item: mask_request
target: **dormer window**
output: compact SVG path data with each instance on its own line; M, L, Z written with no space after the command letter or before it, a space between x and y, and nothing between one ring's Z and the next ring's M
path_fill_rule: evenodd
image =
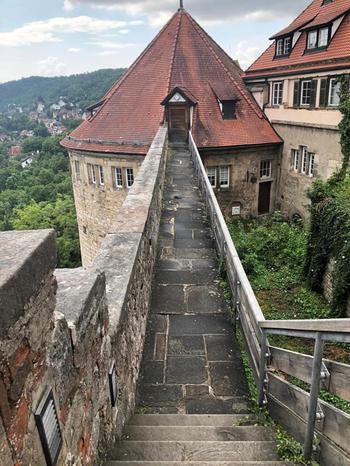
M319 29L309 31L308 33L307 42L307 50L310 51L314 50L323 49L327 47L329 42L330 34L330 27L326 26L328 27L323 27Z
M226 100L224 101L220 101L220 106L222 114L222 118L225 120L231 120L236 119L236 101L232 100Z
M276 40L276 57L282 57L287 56L290 54L292 46L292 39L291 35L286 37L282 38Z

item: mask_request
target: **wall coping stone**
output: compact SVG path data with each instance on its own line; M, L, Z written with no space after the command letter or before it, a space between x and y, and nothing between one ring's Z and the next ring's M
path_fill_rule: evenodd
M55 230L37 230L35 231L8 231L0 233L1 254L0 269L0 338L4 337L7 333L8 329L14 324L25 311L25 307L30 301L39 291L42 283L50 272L53 271L56 265L56 257Z
M111 336L117 332L118 325L129 287L129 283L132 276L143 235L150 215L151 203L156 189L159 189L157 180L160 175L160 168L165 146L167 127L161 127L158 132L140 169L134 183L129 192L109 232L103 241L99 252L92 263L92 268L98 272L105 272Z
M339 132L339 129L337 125L314 124L314 123L299 122L283 120L271 120L271 122L274 126L274 124L288 126L292 126L304 128L309 128L327 130L332 131Z
M103 295L105 288L105 273L97 273L91 270L86 270L79 268L77 269L57 269L55 272L58 287L57 291L56 312L63 314L71 331L73 345L76 345L82 334L86 333L86 329L93 317L90 314L92 307L92 302L96 296Z

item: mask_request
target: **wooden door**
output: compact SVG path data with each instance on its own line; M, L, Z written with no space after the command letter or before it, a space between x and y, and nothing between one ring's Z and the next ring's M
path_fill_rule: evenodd
M258 213L259 215L268 213L270 212L270 208L271 190L272 182L263 182L259 184L259 192L258 209Z
M169 107L169 139L174 142L188 142L188 132L189 128L188 115L188 108L181 106L175 106L173 107Z

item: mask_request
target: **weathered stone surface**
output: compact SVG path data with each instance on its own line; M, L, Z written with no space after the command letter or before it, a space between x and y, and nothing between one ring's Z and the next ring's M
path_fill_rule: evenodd
M40 289L40 284L47 276L50 270L54 268L56 264L56 255L55 234L53 230L43 230L41 231L22 231L0 232L1 255L0 270L0 338L4 337L9 328L13 325L24 312L25 306L36 296Z
M166 383L171 384L201 384L207 382L208 378L208 374L205 365L205 358L188 356L189 357L175 357L169 356L167 360Z

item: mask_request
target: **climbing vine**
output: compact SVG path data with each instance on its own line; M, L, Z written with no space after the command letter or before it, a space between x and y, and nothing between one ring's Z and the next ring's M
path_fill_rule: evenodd
M339 127L341 135L341 144L343 156L342 168L327 182L316 181L309 193L311 201L311 221L306 264L306 274L311 288L319 292L323 291L323 279L327 270L327 267L331 260L333 264L331 275L332 287L332 304L334 311L334 317L341 317L345 315L350 289L350 176L349 172L350 158L350 91L349 80L344 78L341 83L341 90L340 107L343 117Z

